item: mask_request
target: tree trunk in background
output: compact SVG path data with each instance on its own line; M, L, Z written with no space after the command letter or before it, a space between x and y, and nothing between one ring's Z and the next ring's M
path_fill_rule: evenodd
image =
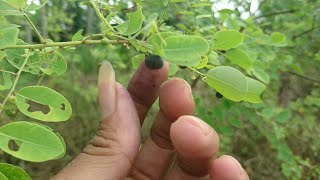
M40 31L41 33L44 38L48 38L49 37L48 34L47 21L46 6L45 6L41 8L40 11Z
M87 15L87 21L86 34L92 34L93 32L93 18L94 12L93 8L88 8Z

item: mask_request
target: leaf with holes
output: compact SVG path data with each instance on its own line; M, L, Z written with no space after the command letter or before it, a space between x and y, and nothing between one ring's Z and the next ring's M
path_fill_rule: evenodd
M198 36L188 35L180 35L176 36L171 36L167 38L164 39L166 43L163 46L164 53L164 57L168 62L184 66L190 66L199 64L201 57L205 55L209 50L209 45L207 41L203 38Z
M239 32L234 30L223 30L225 31L220 31L215 33L213 37L213 48L215 49L222 50L226 50L237 47L242 43L244 39L243 35Z
M137 32L141 29L144 19L144 17L142 13L142 9L140 5L138 3L137 5L137 9L136 11L132 13L127 13L128 19L129 20L122 24L117 27L121 34L124 35L129 35L133 34Z
M226 52L226 57L233 63L245 69L250 69L252 65L252 61L248 54L242 50L241 49L233 48Z
M218 67L212 68L212 69L208 71L206 76L207 78L207 82L211 87L215 89L221 94L225 97L231 100L235 101L239 101L243 100L246 96L248 91L247 80L243 73L236 69L228 66L220 66Z
M0 163L0 179L7 180L31 180L31 179L27 173L22 169L20 167L14 166L10 164Z
M262 83L254 79L247 77L248 87L248 91L246 96L243 100L248 102L255 103L260 103L262 102L261 97L260 97L262 93L266 88L266 86Z
M48 128L39 124L31 123L23 121L20 121L7 124L1 127L0 128L0 148L5 152L15 157L19 158L23 160L34 162L42 162L58 158L65 153L65 145L64 143L57 134L53 132Z
M17 93L17 106L22 113L32 118L43 121L52 122L65 121L69 119L72 113L72 109L70 104L64 96L53 90L49 88L41 86L31 86L20 89Z

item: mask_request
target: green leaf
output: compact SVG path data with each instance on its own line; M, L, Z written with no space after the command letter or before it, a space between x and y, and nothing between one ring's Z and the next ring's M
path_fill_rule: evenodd
M273 33L272 33L270 38L271 43L276 44L280 44L285 43L286 39L286 36L283 34L279 32L275 32Z
M233 48L229 50L228 50L225 55L231 62L245 69L250 69L252 65L252 61L248 54L242 50L241 49Z
M1 51L0 52L0 64L1 62L4 58L6 56L5 52Z
M83 30L84 29L80 29L77 33L73 35L72 40L73 41L79 41L83 39L83 34L82 36Z
M291 111L287 110L284 110L280 112L276 117L276 121L279 123L284 124L288 122L292 116Z
M248 90L247 95L243 100L248 102L255 103L260 103L262 102L261 97L260 98L262 92L266 89L266 86L260 82L254 79L247 77L248 86Z
M141 29L144 19L144 17L142 13L142 9L140 5L138 3L137 5L137 9L136 11L132 13L127 13L128 19L129 20L122 24L117 27L122 35L129 35L133 34L137 32Z
M177 65L173 64L169 64L169 71L168 76L172 76L176 74L179 68Z
M215 33L213 37L213 48L215 49L222 50L226 50L237 47L243 42L244 38L244 37L240 32L233 30L223 30L225 31L220 31Z
M3 0L0 0L0 16L18 15L24 15L23 12L22 12L18 10L7 2ZM13 0L15 1L17 0Z
M18 9L25 7L26 3L27 5L27 0L5 0L7 3L14 7Z
M33 1L30 3L32 4L30 4L26 7L26 11L35 11L41 8L45 5L46 5L47 1L48 0L40 0L40 4L39 5L34 3Z
M209 70L206 76L207 78L207 82L211 87L215 89L221 94L225 97L231 100L235 101L239 101L243 100L246 96L248 91L247 80L243 73L236 69L228 66L219 66Z
M61 75L65 72L67 68L67 64L66 60L63 55L55 51L55 52L51 54L48 56L44 55L44 57L48 57L49 58L44 61L43 60L40 69L40 70L46 74L51 75L55 73L57 75Z
M2 78L3 82L1 80L0 83L0 88L1 92L3 90L10 89L13 83L12 84L11 77L10 73L4 72L2 72L3 80Z
M267 84L270 82L270 78L268 74L262 69L253 69L252 72L254 76L264 83Z
M205 68L208 62L208 56L204 56L204 57L200 59L200 63L198 65L194 66L194 68L199 69Z
M209 54L208 58L208 62L214 65L220 65L221 64L218 58L219 58L218 54L214 51L213 51Z
M3 180L5 178L9 180L31 180L31 179L27 173L22 169L20 167L14 166L10 164L0 163L0 179ZM2 177L1 178L1 173L4 176Z
M70 104L64 96L53 90L49 88L41 86L28 86L30 87L25 87L19 90L16 95L17 100L16 104L20 111L27 116L39 120L43 121L52 122L65 121L69 119L72 113L72 109Z
M31 123L23 121L20 121L7 124L1 127L0 128L0 148L5 152L15 157L19 158L23 160L34 162L42 162L50 160L55 159L65 153L65 144L61 141L59 136L50 129L46 127L39 124ZM14 145L15 147L11 147Z
M138 68L145 58L145 54L139 54L135 56L132 58L132 64L134 68L134 69L138 69Z
M17 28L21 27L21 26L14 24L0 24L0 30L5 29L10 29Z
M19 31L19 29L17 28L3 28L5 29L0 29L0 49L7 48L5 47L16 45L18 37Z
M207 41L203 38L198 36L188 35L183 36L179 35L180 36L171 36L165 39L166 44L164 45L163 46L164 54L164 58L169 62L175 64L186 66L190 66L198 64L201 57L205 55L208 51L209 49L209 45Z

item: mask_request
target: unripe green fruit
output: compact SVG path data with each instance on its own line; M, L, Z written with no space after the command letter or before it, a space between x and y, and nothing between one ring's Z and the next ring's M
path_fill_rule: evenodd
M16 97L14 96L9 96L8 98L8 102L14 104L16 103Z
M218 92L216 92L216 97L219 98L223 98L223 95Z
M162 68L164 63L162 58L160 56L156 55L150 55L146 57L145 62L146 66L151 69L158 69Z

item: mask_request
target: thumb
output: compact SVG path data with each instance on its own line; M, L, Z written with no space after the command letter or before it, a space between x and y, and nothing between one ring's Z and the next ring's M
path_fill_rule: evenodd
M123 179L129 173L135 157L138 153L140 142L140 127L139 118L133 102L130 95L124 87L118 83L115 82L114 71L110 63L104 60L100 68L98 85L99 93L99 101L101 116L100 127L96 134L90 143L77 158L73 160L70 164L52 179L93 179L97 180L102 179Z

